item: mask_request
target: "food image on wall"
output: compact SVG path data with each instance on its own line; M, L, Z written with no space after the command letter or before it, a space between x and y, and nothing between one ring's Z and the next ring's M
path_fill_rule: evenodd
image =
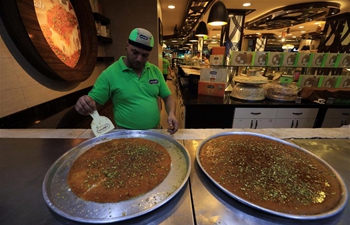
M71 68L75 67L80 57L81 49L81 39L78 21L74 9L69 0L34 0L34 4L36 13L40 27L45 38L52 50L61 61Z

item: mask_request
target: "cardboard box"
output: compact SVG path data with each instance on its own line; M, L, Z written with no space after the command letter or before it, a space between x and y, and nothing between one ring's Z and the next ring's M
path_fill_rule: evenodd
M268 61L268 54L267 52L257 51L256 53L255 51L253 62L253 66L266 66Z
M297 53L296 66L301 67L307 67L309 63L311 55L311 53L307 52L299 52L301 53Z
M338 76L337 82L336 84L336 88L350 88L350 76Z
M271 67L277 67L281 66L283 59L283 52L268 52L268 60L267 65Z
M319 79L318 87L334 88L336 87L337 79L338 81L338 76L320 76L320 81Z
M350 54L348 53L340 53L338 58L337 67L340 68L346 67L350 67Z
M312 75L300 75L300 77L297 84L299 88L300 87L317 87L319 82L320 76Z
M295 52L284 52L283 55L283 61L281 66L288 67L295 66L296 64L297 57L297 53Z
M225 93L225 83L213 82L211 82L199 81L198 86L198 94L201 95L209 95L214 96L223 97Z
M225 55L225 46L219 46L217 47L212 47L212 51L211 54L214 55Z
M288 84L293 82L293 76L289 75L283 75L282 77L281 75L279 82L283 84Z
M211 82L217 82L226 83L226 82L228 78L227 73L228 75L228 69L226 68L202 68L200 74L200 81Z
M324 60L323 65L324 67L328 67L332 68L336 66L336 62L338 61L339 54L337 53L325 53L325 57L326 57Z
M225 59L224 55L210 55L210 65L224 65L224 59Z
M252 66L253 62L253 59L255 52L241 51L233 51L231 56L231 65L236 66Z
M326 57L325 53L311 53L310 59L309 62L308 67L323 67L325 59L326 59Z

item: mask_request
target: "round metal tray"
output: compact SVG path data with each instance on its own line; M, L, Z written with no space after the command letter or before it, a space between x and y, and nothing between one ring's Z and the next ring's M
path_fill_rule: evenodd
M54 162L46 174L42 187L43 196L48 206L59 215L71 220L88 223L108 223L121 221L137 217L145 214L158 208L163 205L175 196L182 188L188 180L190 172L190 157L188 152L184 146L170 136L153 131L129 131L122 130L109 133L102 136L93 138L86 141L71 149ZM171 157L171 169L168 175L163 182L153 189L145 194L129 200L115 203L99 203L86 201L76 196L70 189L67 182L67 176L71 166L78 157L93 146L99 143L118 138L141 138L154 141L165 147L168 151Z
M276 138L269 136L251 132L222 132L209 137L203 140L197 148L196 155L196 160L199 166L204 173L217 187L230 196L240 202L256 209L258 209L268 213L287 218L295 219L308 220L313 220L327 218L333 216L337 214L345 208L347 202L348 196L347 190L344 182L338 173L327 163L323 160L312 153L292 143ZM327 212L321 214L309 215L299 215L283 213L262 207L238 196L231 192L226 189L210 176L203 167L199 159L200 152L203 145L207 142L214 138L222 136L226 136L227 135L248 135L261 137L276 141L290 146L295 148L300 151L307 153L311 157L315 158L326 166L330 170L334 173L338 181L341 188L342 193L341 194L341 198L337 206L333 209Z

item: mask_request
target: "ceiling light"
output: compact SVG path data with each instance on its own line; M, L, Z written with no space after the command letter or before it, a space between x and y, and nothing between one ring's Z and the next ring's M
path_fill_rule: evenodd
M195 36L194 32L191 32L191 34L189 38L189 42L198 42L198 38L199 37Z
M304 26L299 26L300 29L304 28Z
M225 4L220 1L218 1L212 6L208 17L208 24L212 26L222 26L227 24L228 17L228 13Z
M173 5L169 5L168 8L171 9L175 9L175 6Z
M250 3L244 3L243 6L246 7L250 6L252 4Z
M196 29L196 31L195 35L199 37L207 36L208 34L208 30L205 22L201 21Z
M283 44L282 49L293 49L294 47L294 45L288 44L284 45Z

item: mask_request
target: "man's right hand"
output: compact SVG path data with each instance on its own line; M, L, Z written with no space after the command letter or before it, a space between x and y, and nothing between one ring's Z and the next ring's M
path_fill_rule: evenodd
M82 115L88 115L94 111L95 109L96 111L96 105L95 101L88 96L89 95L85 95L81 97L80 97L75 105L75 107L76 111Z

